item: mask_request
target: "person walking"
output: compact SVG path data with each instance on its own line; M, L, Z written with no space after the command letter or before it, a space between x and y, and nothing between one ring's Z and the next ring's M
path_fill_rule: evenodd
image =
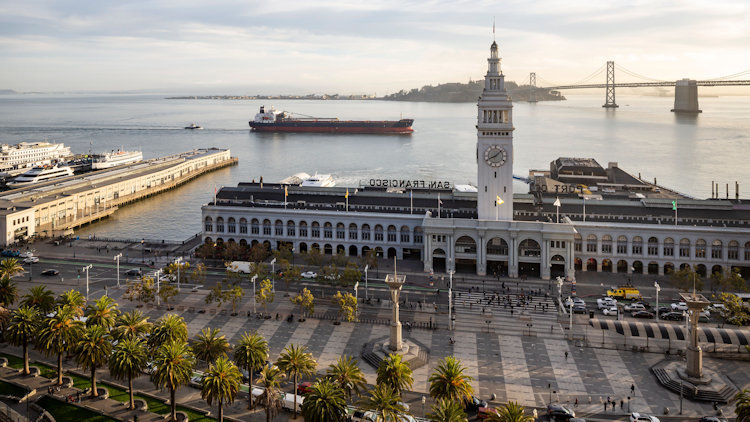
M568 358L568 353L569 355L568 351L565 351L565 359L567 362Z
M635 387L634 384L631 384L631 388L630 386L631 391L631 395L635 395L634 394Z
M576 407L577 409L579 402L577 396L574 403L574 407Z
M624 408L624 400L621 399L620 404L620 406L621 412Z

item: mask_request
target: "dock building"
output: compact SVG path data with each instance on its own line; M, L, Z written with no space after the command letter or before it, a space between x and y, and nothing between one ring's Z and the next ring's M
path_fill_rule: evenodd
M697 200L684 197L628 195L586 201L587 197L514 194L512 177L513 147L512 103L505 89L497 44L492 42L483 92L478 102L477 119L477 190L454 187L450 183L415 180L370 179L356 189L341 187L319 188L281 184L241 183L237 186L221 188L214 202L202 206L203 242L236 242L243 245L265 244L269 248L292 247L297 254L315 248L327 254L360 256L374 249L379 256L420 260L426 273L454 271L482 275L549 278L560 276L573 280L577 271L663 274L673 268L694 264L703 275L735 267L750 276L750 200ZM550 172L570 182L616 183L619 190L638 185L609 166L608 171L617 173L613 179L595 163L573 159L561 159L553 163Z

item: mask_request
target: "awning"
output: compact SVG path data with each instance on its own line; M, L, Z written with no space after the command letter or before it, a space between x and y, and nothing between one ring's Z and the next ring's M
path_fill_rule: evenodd
M589 323L592 327L604 330L611 330L619 334L634 337L642 337L671 340L685 340L687 336L686 327L681 324L674 324L650 322L630 321L621 321L609 319L590 319ZM719 343L737 345L749 345L750 331L738 329L719 328L703 326L698 326L699 342L710 343Z

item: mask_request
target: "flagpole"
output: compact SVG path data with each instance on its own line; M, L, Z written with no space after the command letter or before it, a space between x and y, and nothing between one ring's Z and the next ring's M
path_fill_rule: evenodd
M413 192L414 191L410 190L410 214L414 213L413 212Z
M585 216L586 218L585 209L585 195L584 193L583 200L583 222L585 222Z
M438 218L440 218L441 210L441 204L440 195L438 192Z

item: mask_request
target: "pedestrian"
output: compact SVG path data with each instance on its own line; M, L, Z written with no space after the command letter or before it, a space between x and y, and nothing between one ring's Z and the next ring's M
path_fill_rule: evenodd
M604 410L606 413L608 405L609 401L608 401L604 403Z
M621 399L620 403L620 407L621 411L623 410L624 406L624 400Z
M635 388L634 384L631 384L631 395L634 395L634 392Z
M565 351L565 358L567 362L568 356L568 351Z
M574 407L578 407L579 402L577 397L576 397L574 405Z

